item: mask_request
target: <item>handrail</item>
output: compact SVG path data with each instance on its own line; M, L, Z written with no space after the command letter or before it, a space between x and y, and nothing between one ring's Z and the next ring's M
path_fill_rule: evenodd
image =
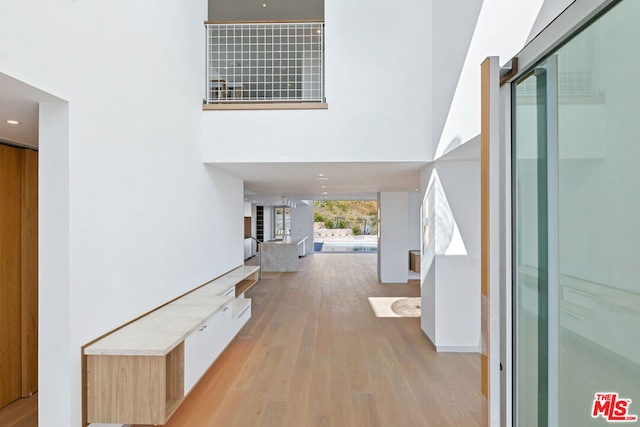
M206 72L204 105L223 105L278 104L278 109L293 103L300 103L308 108L311 103L319 104L326 108L326 100L324 94L324 20L298 20L290 21L206 21ZM223 109L217 106L210 109Z

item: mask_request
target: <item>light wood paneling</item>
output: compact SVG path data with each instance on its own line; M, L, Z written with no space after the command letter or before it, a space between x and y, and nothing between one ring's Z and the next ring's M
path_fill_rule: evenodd
M166 356L112 356L92 355L86 356L87 375L87 422L115 423L163 424L178 407L183 399L184 344L182 342Z
M0 408L18 399L21 395L21 308L20 295L21 279L20 256L21 229L20 196L21 150L11 147L0 145Z
M156 403L164 401L166 387L165 376L165 358L160 356L149 357L129 356L87 356L88 406L88 422L123 423L132 421L145 424L158 424L163 422L165 417L164 406ZM145 395L146 402L138 405L139 397Z
M255 272L246 279L238 283L235 287L235 297L237 298L248 290L258 282L259 273Z
M260 284L247 291L246 296L252 298L252 317L191 392L166 425L170 427L195 426L436 426L481 426L480 359L478 354L436 353L421 331L419 318L377 318L371 307L367 297L419 296L419 285L380 284L377 279L375 254L315 254L300 259L300 271L293 273L265 273Z
M31 150L22 150L22 154L21 207L21 323L22 359L22 396L25 397L37 391L38 381L38 152Z
M184 394L184 341L178 345L178 347L169 353L166 358L166 365L165 370L166 374L166 402L165 413L166 418L170 417L175 411L183 400Z

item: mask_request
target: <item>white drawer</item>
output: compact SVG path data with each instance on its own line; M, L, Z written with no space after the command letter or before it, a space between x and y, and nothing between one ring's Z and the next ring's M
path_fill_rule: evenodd
M184 373L184 393L187 394L200 378L207 370L231 340L232 324L230 305L226 305L206 322L185 338Z
M241 300L244 303L237 313L233 318L233 331L235 336L251 317L251 299L247 298Z
M196 330L186 337L184 351L184 393L187 394L198 381L211 364L215 358L215 351L216 347L214 326L216 322L215 315L210 320L199 326Z

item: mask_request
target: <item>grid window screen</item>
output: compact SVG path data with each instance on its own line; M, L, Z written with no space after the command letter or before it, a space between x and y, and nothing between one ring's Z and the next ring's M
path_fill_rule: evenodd
M295 101L324 102L324 22L300 23L207 24L207 103L268 102L288 102Z
M598 25L596 24L582 32L580 37L576 38L570 43L562 47L562 54L558 58L558 95L561 101L573 100L577 102L581 99L592 100L602 95L599 80L600 48L598 42ZM535 79L528 79L518 86L519 102L528 102L527 96L532 98L536 97L536 86Z

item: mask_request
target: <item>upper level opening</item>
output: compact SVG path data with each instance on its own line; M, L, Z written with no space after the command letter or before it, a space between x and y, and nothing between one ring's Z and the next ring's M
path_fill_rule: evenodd
M250 4L244 0L209 0L209 20L206 24L207 44L206 109L287 108L326 108L324 93L324 0L293 1L289 0L264 1Z

